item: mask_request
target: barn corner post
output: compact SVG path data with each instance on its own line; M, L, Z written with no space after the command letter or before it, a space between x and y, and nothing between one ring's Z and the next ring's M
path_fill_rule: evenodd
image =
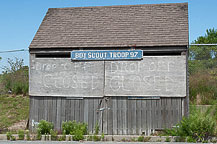
M89 132L94 133L96 125L98 125L101 133L112 135L150 135L156 131L166 128L170 128L178 123L182 118L182 116L187 116L189 109L188 54L188 3L174 3L172 4L150 4L122 6L89 7L69 8L61 8L49 9L47 14L29 47L30 51L29 93L30 97L30 123L29 127L32 131L42 119L52 122L56 130L61 130L62 121L74 121L87 123Z

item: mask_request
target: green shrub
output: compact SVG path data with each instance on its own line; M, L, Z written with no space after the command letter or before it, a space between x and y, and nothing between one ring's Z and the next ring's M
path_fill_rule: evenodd
M132 142L136 142L138 140L134 137L132 138L131 139Z
M152 137L144 137L144 142L149 142L151 138Z
M27 141L30 141L31 140L29 131L26 132L26 137Z
M166 137L165 143L166 142L170 142L171 140L171 138L170 137Z
M95 130L94 134L97 135L99 134L100 127L99 126L98 121L95 126L94 132Z
M188 118L184 117L181 121L177 126L178 127L168 130L166 130L166 134L168 135L184 137L189 137L189 139L193 139L194 141L201 142L207 141L212 137L210 136L214 136L216 129L216 122L211 116L206 113L202 113L199 111L195 109L194 109Z
M7 132L6 135L7 136L7 140L10 140L12 136L12 133L11 132Z
M28 87L29 83L28 76L29 72L28 71L28 66L24 66L23 59L21 59L15 58L15 60L11 59L8 59L8 66L4 66L3 69L3 71L1 77L1 83L3 88L2 92L7 93L9 92L7 91L12 91L13 94L21 94L26 95L28 92Z
M42 135L50 134L50 132L53 128L53 124L50 122L45 121L47 120L41 120L38 125L38 127L37 132L41 134Z
M68 141L71 141L72 139L72 137L70 135L68 138Z
M101 139L104 141L105 140L105 136L103 132L101 135Z
M187 137L187 142L192 143L196 143L196 140L190 136Z
M76 129L73 136L73 140L76 141L83 140L84 138L83 131L79 129Z
M62 125L62 129L64 134L68 134L75 135L75 132L78 130L80 130L82 134L82 135L86 135L87 133L87 124L78 122L78 123L75 121L71 122L73 121L66 121L68 122L63 122Z
M121 139L122 142L126 142L126 139L124 138Z
M11 141L16 141L16 137L14 136L12 136L11 139Z
M96 135L94 135L93 138L94 141L100 141L101 139L102 138Z
M67 135L74 131L75 129L76 122L75 121L71 122L73 121L68 121L66 122L62 122L62 127L63 133Z
M184 136L179 136L175 138L175 142L186 142L186 137Z
M87 137L87 141L92 141L93 140L93 136L91 135Z
M51 138L52 141L56 141L58 137L57 136L57 131L55 131L52 129L50 130Z
M66 141L66 135L64 133L62 136L58 137L58 141Z
M15 94L22 94L23 84L20 82L15 82L12 88L12 92Z
M42 134L38 131L37 130L36 140L41 140L42 136Z
M25 135L23 130L19 130L18 133L18 139L20 140L24 140Z
M137 141L142 142L144 141L144 136L139 136L137 140Z

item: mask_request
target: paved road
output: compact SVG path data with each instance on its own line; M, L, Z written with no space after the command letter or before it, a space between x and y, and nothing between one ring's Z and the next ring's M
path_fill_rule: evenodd
M66 142L54 141L56 142L52 141L45 142L39 141L0 141L0 144L102 144L100 143L105 144L144 144L144 142L100 142L102 141L98 142L86 142L88 141L82 142ZM179 142L174 143L174 142L169 143L167 142L146 142L146 144L187 144L183 142L177 143ZM193 144L195 143L190 143Z

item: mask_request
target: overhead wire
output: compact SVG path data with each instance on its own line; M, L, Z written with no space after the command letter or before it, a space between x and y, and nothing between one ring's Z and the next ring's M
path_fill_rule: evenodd
M27 49L19 49L15 50L11 50L5 51L0 51L0 53L6 53L17 52L26 51L30 51Z

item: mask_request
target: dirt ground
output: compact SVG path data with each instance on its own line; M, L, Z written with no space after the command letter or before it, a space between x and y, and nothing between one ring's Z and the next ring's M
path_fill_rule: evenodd
M8 130L21 130L21 129L25 130L27 126L27 121L29 120L23 120L21 121L16 123L9 127Z

